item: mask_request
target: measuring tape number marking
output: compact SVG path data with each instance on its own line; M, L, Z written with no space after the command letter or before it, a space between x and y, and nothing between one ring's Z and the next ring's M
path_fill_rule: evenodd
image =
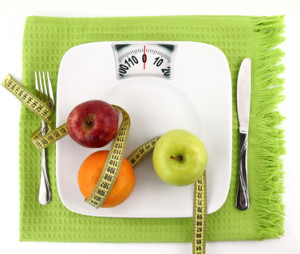
M60 126L53 130L52 130L48 127L46 130L46 134L42 135L42 130L40 129L37 130L32 134L31 139L32 143L34 144L37 149L42 149L47 147L54 143L63 137L68 134L68 132L67 123L64 123L64 124Z

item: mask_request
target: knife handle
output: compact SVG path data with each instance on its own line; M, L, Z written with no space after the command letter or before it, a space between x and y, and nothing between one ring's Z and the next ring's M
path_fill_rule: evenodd
M250 205L249 192L248 184L247 169L247 160L248 140L248 133L240 133L240 157L239 174L238 187L237 194L236 207L240 210L246 210L248 209Z

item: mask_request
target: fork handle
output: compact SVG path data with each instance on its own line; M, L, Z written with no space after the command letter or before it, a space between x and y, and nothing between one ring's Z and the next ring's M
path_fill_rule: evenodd
M248 184L247 169L247 163L248 133L240 133L240 160L239 175L238 186L236 203L236 207L240 210L246 210L248 209L250 205L249 190Z
M49 203L51 199L51 195L50 186L47 173L47 166L46 151L47 150L43 149L41 151L41 171L40 182L39 191L38 200L41 205L45 205ZM42 135L44 135L44 131L45 125L46 124L42 123Z

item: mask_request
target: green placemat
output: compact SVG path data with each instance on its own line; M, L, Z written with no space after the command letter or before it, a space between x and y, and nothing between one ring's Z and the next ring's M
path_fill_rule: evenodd
M283 131L277 127L282 122L282 117L276 109L279 102L283 100L282 91L283 80L278 77L284 68L279 63L283 54L282 50L274 48L283 40L283 17L209 16L164 16L158 17L81 18L27 17L23 45L23 83L29 90L34 91L34 70L49 70L54 88L56 88L57 75L61 59L65 52L72 47L79 44L98 41L147 40L194 41L207 43L219 47L225 54L229 62L232 76L233 116L232 179L227 201L220 210L208 216L207 227L207 241L238 240L258 240L278 237L283 234L284 210L282 201L283 185L283 171L280 157L284 152ZM37 202L40 167L40 152L36 150L30 141L30 135L40 124L40 120L27 109L22 106L20 120L20 241L99 242L192 242L192 218L102 218L79 215L66 209L59 199L56 183L55 160L55 144L48 149L49 174L52 190L52 202L46 206L42 206ZM251 200L251 208L243 212L235 209L235 201L237 185L239 149L238 125L236 110L236 85L238 70L242 59L249 56L253 62L251 112L250 120L248 165Z

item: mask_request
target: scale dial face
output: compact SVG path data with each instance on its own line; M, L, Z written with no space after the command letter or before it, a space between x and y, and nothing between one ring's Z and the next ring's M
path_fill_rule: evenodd
M136 44L132 43L119 43L113 44L113 48L115 56L117 77L119 79L130 77L143 76L150 76L163 78L167 79L171 79L172 70L172 66L174 54L176 46L174 44L154 43L146 43L140 42Z

